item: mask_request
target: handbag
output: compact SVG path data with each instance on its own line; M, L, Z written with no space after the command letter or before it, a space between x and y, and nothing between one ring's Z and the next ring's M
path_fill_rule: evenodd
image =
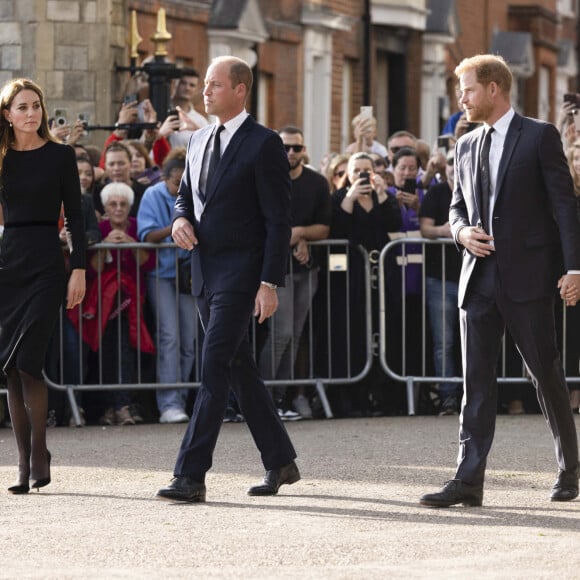
M178 259L177 276L177 284L179 293L186 294L191 294L192 290L191 258L190 256Z

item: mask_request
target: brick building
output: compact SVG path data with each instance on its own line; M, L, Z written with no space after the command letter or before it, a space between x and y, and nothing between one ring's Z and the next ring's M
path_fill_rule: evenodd
M456 109L454 66L465 56L488 51L503 53L516 72L515 103L521 112L553 121L563 93L576 87L577 0L488 0L481 2L467 0L249 0L0 0L0 82L19 75L34 78L46 89L49 108L66 108L71 119L81 112L89 113L93 123L110 124L115 120L130 74L116 70L116 66L130 64L129 30L132 10L136 13L137 28L142 40L137 46L137 63L152 55L156 46L151 39L157 28L159 8L166 11L166 27L172 37L166 44L169 60L180 66L194 66L203 75L210 59L221 54L236 54L253 64L257 83L250 108L259 121L274 128L289 124L301 125L315 165L327 151L339 151L352 140L350 121L362 105L373 104L378 122L378 139L384 142L388 134L404 127L433 143L446 117ZM104 132L93 132L90 139L99 145L104 139Z

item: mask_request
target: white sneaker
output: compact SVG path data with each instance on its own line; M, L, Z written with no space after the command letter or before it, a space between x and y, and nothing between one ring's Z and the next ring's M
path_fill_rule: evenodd
M189 417L182 409L176 408L170 408L163 412L160 417L159 422L162 423L181 423L189 421Z
M293 406L295 411L299 413L302 418L307 419L312 419L313 417L312 410L309 403L308 399L303 395L298 395L293 401Z
M282 421L294 421L301 420L303 417L298 413L291 410L287 410L279 409L281 408L277 409L278 413L279 416Z

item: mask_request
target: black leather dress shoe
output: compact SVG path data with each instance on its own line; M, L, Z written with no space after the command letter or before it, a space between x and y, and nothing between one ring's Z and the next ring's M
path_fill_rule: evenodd
M159 489L156 493L154 497L176 501L181 501L195 503L205 502L206 496L206 487L204 483L198 482L187 476L178 476L173 478L169 486Z
M559 471L557 479L552 489L551 497L551 501L570 501L579 496L579 468L567 471Z
M420 504L425 506L434 507L449 507L460 503L465 506L478 507L482 505L483 493L483 485L471 485L457 479L453 479L445 483L440 492L423 495L420 499Z
M294 462L275 470L268 470L266 473L262 484L250 487L247 493L251 496L267 496L276 495L281 485L286 484L290 485L300 480L301 478L298 468Z

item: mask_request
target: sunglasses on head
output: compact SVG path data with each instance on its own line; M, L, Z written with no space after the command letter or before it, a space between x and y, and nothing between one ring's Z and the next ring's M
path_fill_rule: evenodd
M284 147L287 153L291 150L295 153L298 153L303 151L304 147L304 145L294 144L296 145L290 145L284 144Z
M334 176L337 177L342 178L345 174L346 173L345 170L341 170L334 173Z

